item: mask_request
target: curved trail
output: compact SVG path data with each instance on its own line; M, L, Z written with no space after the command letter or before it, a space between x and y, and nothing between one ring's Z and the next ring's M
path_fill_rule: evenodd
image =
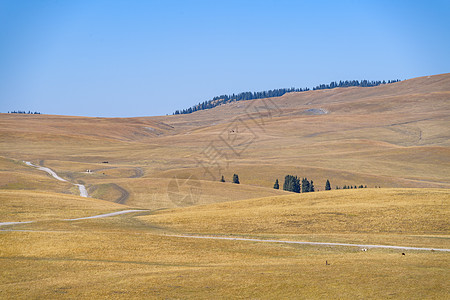
M97 215L86 217L77 218L71 219L63 219L59 221L73 221L89 219L103 218L110 217L123 214L135 212L140 212L149 211L147 210L123 210L125 211L120 211L116 212ZM36 221L16 222L0 222L0 226L23 224L33 223L38 221L42 221L43 220L38 220Z
M138 212L147 211L145 210L124 210L126 211L121 211L117 212L109 213L98 215L86 217L77 218L73 219L65 219L62 221L72 221L88 219L102 218L114 216L118 215L123 214L134 212Z
M67 182L69 182L68 181L58 176L54 171L49 168L35 165L30 162L26 161L23 162L26 164L26 165L34 167L42 171L44 171L48 173L56 179L60 181Z
M293 244L310 245L333 246L360 247L358 248L382 248L386 249L409 250L436 251L450 252L450 249L434 248L409 247L405 246L376 245L353 244L341 243L314 242L289 241L283 240L270 240L258 239L244 238L224 237L204 236L182 235L167 235L165 236L174 237L184 238L205 239L227 240L242 241L261 242L272 243L278 243Z
M0 226L12 225L23 224L33 223L33 221L23 221L21 222L0 222Z
M26 161L24 161L25 164L36 168L39 170L47 172L49 174L56 179L60 181L66 182L70 182L62 178L55 173L57 172L55 172L49 168L35 165L30 162ZM73 183L72 184L77 186L79 189L81 198L82 197L89 197L87 190L85 186L81 184L77 184Z
M83 197L89 197L87 190L85 186L81 184L73 184L77 186L78 186L80 192L80 196Z

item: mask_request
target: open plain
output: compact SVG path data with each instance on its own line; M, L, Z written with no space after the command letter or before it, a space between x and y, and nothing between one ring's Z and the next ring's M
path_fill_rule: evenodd
M289 93L281 97L235 102L190 114L132 118L98 118L46 115L0 114L0 299L68 298L190 298L194 299L265 298L371 298L446 299L450 292L450 253L431 249L450 249L450 74L441 74L373 87L356 87ZM317 192L298 194L272 188L276 179L283 185L284 176L289 174L313 180ZM246 239L295 241L367 245L362 247L257 242ZM25 162L49 168L66 181L60 181ZM126 210L133 212L101 218L70 220ZM370 248L379 245L427 248L423 250ZM90 197L82 197L75 183L85 186ZM230 183L234 173L239 175L240 184ZM324 191L326 179L331 182L332 191ZM362 185L368 188L341 189ZM213 237L242 238L234 240Z

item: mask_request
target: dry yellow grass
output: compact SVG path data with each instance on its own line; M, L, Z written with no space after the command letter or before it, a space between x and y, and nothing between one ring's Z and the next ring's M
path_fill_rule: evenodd
M0 222L42 220L34 223L3 227L30 231L0 231L0 299L48 298L181 298L185 299L276 298L328 298L351 299L360 298L445 299L450 291L449 257L447 253L408 251L404 257L399 251L381 249L362 252L355 248L269 244L244 241L199 240L171 237L163 234L190 233L311 241L319 241L449 248L449 206L450 168L449 117L450 73L371 88L348 88L287 94L270 100L278 106L265 116L259 113L267 100L237 102L188 115L137 118L93 118L60 116L0 114ZM102 219L64 222L59 219L81 217L120 210L129 206L62 193L78 193L71 183L58 182L44 172L23 165L22 159L50 167L67 180L85 184L94 197L116 202L127 192L126 205L151 209L184 207L150 213L145 212ZM441 188L437 189L378 189L335 191L301 195L291 195L271 189L276 178L282 183L286 173L314 180L316 188L322 190L327 178L333 185L361 185L390 187ZM174 178L192 178L177 191L173 185ZM238 173L242 184L236 185L229 183L233 173ZM325 109L329 114L311 115L308 109ZM231 136L229 132L237 129L240 135ZM228 183L218 182L222 174ZM94 170L94 174L85 174L86 169ZM207 171L198 162L206 163Z
M237 102L188 115L135 118L113 119L35 115L0 115L0 155L17 160L44 160L45 164L65 176L91 184L107 184L110 179L127 179L132 187L136 168L140 168L146 178L169 178L190 172L201 180L211 180L211 176L197 162L204 162L217 181L223 173L229 180L233 173L240 173L242 183L272 188L274 180L290 173L313 179L320 188L328 178L335 185L361 185L391 187L425 187L450 188L449 142L448 129L450 110L448 99L450 82L450 74L442 74L371 88L349 88L288 94L271 100L272 115L257 114L264 108L264 100ZM237 123L240 127L240 138L245 143L228 148L223 142ZM328 109L329 115L310 115L303 113L310 108ZM93 176L81 173L87 169L104 169ZM221 158L210 160L207 155L217 155L209 151L218 149Z
M450 192L446 190L414 189L363 189L359 190L342 190L290 195L238 201L155 212L151 215L139 218L167 229L185 233L230 235L231 234L258 236L287 236L297 239L332 241L363 243L380 243L387 238L393 245L405 242L409 245L419 244L423 246L450 248Z
M84 234L64 233L49 233L45 234L16 232L2 235L1 270L2 280L0 297L12 299L35 298L114 298L152 299L169 298L202 299L258 298L263 299L286 298L307 298L311 299L336 298L348 299L361 298L444 299L448 291L448 261L445 253L409 253L404 257L399 253L377 250L366 253L344 249L319 249L311 247L282 246L239 242L185 240L149 235L133 235L121 233ZM332 264L326 267L325 260ZM29 243L34 246L27 249Z
M149 209L156 209L180 207L184 207L194 205L198 205L246 199L250 199L256 197L262 197L287 194L288 192L256 186L246 185L239 185L228 183L202 181L190 178L177 177L177 179L173 178L137 178L133 180L123 179L91 180L95 187L101 186L101 182L111 182L129 191L129 196L126 201L127 205ZM190 173L185 173L185 175L190 175Z
M33 190L65 193L68 193L72 185L66 182L57 181L49 175L44 172L38 170L27 166L21 161L16 161L2 157L0 157L0 189L15 190Z
M449 254L429 251L407 251L404 257L399 250L372 249L365 253L356 248L257 243L245 241L201 240L172 237L160 234L169 233L171 229L158 227L164 225L182 231L194 226L197 231L212 232L206 227L211 226L219 233L230 230L241 232L255 227L259 230L245 234L251 237L273 225L273 232L284 232L291 227L286 221L293 216L286 216L284 212L299 213L295 208L319 207L314 212L328 226L338 226L333 228L309 227L312 232L328 232L328 237L316 235L317 240L333 237L335 242L349 237L339 232L346 231L346 226L320 213L330 211L328 205L336 199L336 210L355 213L358 217L361 207L369 207L380 214L377 218L370 218L370 230L377 232L385 229L382 219L385 212L400 207L409 207L415 218L424 204L434 207L449 192L440 190L381 190L372 191L343 191L247 200L160 212L156 215L136 217L125 215L104 219L69 222L52 222L21 225L21 229L40 230L28 232L0 232L0 258L2 262L0 297L11 299L36 298L169 298L202 299L259 298L263 299L284 298L337 298L348 299L361 298L444 299L449 293ZM428 232L429 224L420 223L408 231L415 234ZM443 218L435 209L421 213L439 221ZM448 241L448 231L444 235L443 229L435 236ZM396 241L391 232L384 232L383 237L391 237L390 243ZM299 196L307 196L303 206L298 204ZM356 195L370 193L370 200ZM308 236L290 234L289 238L302 237ZM350 231L360 233L367 229L363 228ZM412 203L405 203L409 197ZM386 221L393 218L388 215Z
M127 208L126 206L96 199L85 198L77 196L46 192L7 190L0 190L0 222L12 222L35 221L40 220L44 221L53 220L58 220L66 218L76 218L89 216L106 212L110 212Z

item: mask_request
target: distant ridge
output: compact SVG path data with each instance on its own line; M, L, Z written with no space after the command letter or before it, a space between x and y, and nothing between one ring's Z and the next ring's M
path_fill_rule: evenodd
M187 109L177 110L172 115L185 114L189 114L196 111L208 109L228 103L236 101L259 99L278 97L282 96L287 93L296 92L301 92L310 91L310 88L295 88L284 88L258 92L244 92L237 94L217 96L210 100L202 102ZM352 87L356 86L363 87L372 87L380 85L393 83L402 81L398 79L396 80L381 81L357 80L353 80L339 81L339 83L335 81L328 84L322 84L313 88L313 90L332 89L342 87Z

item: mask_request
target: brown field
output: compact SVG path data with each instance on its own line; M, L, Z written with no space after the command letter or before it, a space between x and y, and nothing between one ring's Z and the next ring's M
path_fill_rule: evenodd
M187 115L129 118L96 118L64 116L0 114L0 222L35 221L27 224L0 226L1 299L60 298L219 298L343 298L388 298L445 299L450 294L449 252L411 251L372 248L365 252L349 247L259 243L246 241L202 240L169 236L189 234L303 241L375 244L441 248L450 248L449 230L450 144L450 74L441 74L370 88L343 88L287 94L278 98L236 102ZM312 179L319 193L295 194L272 188L276 178L282 183L287 173ZM128 209L150 210L107 218L67 222L61 219L89 216ZM59 182L44 172L25 165L23 160L50 168L70 182ZM335 186L367 184L368 189L323 191L327 179ZM85 184L91 198L81 198L72 183ZM239 175L241 185L229 183L234 173ZM218 182L223 174L227 182Z

